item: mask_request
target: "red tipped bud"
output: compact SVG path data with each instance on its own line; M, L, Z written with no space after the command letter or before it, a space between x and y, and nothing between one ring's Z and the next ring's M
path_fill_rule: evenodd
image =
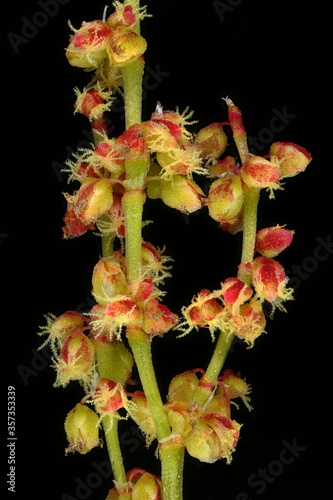
M135 124L129 128L119 136L116 140L119 145L124 148L131 150L135 149L138 154L142 153L146 151L146 145L142 128L140 124Z
M277 182L280 178L280 173L277 167L271 162L261 157L257 156L253 156L243 164L241 168L241 174L244 181L247 185L251 187L262 188L273 188L277 186Z
M84 22L81 27L70 39L70 43L66 51L66 56L69 63L74 66L90 70L99 66L107 56L107 47L109 43L112 32L111 28L107 26L104 22L98 20L90 22Z
M248 396L250 392L250 386L240 377L234 373L231 369L228 369L223 372L223 375L219 379L222 383L223 387L228 398L233 399L240 397L248 408L251 409L249 402L249 398Z
M244 199L244 195L240 176L234 175L232 177L217 179L211 184L207 200L209 215L215 220L221 224L226 223L232 223L241 211Z
M264 228L259 231L256 236L256 241L255 250L263 256L272 258L276 256L289 246L291 244L293 237L293 232L284 228L279 226Z
M244 340L251 347L253 346L255 339L265 332L266 321L261 302L253 298L248 302L240 306L239 310L235 314L231 314L229 318L229 323L232 330L236 336Z
M68 311L53 320L48 329L51 336L61 341L62 342L77 330L84 328L85 317L78 312L74 311Z
M251 297L253 292L251 288L241 280L237 278L227 278L224 282L221 290L221 294L226 304L237 304L239 305L243 303Z
M202 289L199 293L196 299L192 304L188 312L189 317L192 323L197 326L205 326L213 323L221 312L223 308L216 298L213 297L210 291L206 289Z
M105 315L116 324L120 326L126 326L131 324L133 325L138 324L142 316L142 314L139 308L136 303L130 295L117 295L111 299L106 306L105 311Z
M161 335L174 328L177 322L178 318L177 314L172 313L168 307L161 303L156 299L152 298L147 301L145 305L143 321L143 330L147 333L151 335Z
M164 203L168 206L187 214L192 213L200 209L202 205L202 198L204 194L200 187L191 179L181 175L174 175L171 180L161 180L161 197Z
M104 168L113 174L118 175L122 173L125 156L124 148L119 145L115 139L108 139L99 144L94 150L91 160L97 167L99 170Z
M99 416L92 410L83 404L79 403L67 414L64 426L69 446L66 450L66 453L76 451L82 454L89 452L93 448L100 445L99 434Z
M81 113L90 119L94 119L98 118L102 115L105 108L104 99L101 94L97 89L93 89L80 93L75 103L75 110L80 113Z
M58 359L56 360L57 378L54 386L66 386L70 380L89 380L91 376L94 365L94 348L93 344L83 332L82 330L77 330L64 340Z
M156 159L163 170L165 178L170 178L171 175L189 175L194 172L198 173L202 173L203 169L201 165L202 164L202 160L198 151L190 141L183 139L183 141L178 143L178 147L174 147L165 152L157 152Z
M111 414L120 409L126 406L127 400L126 392L124 388L121 384L117 383L106 378L99 378L97 387L94 392L94 401L97 411L101 414Z
M64 217L64 222L65 224L62 229L63 233L63 237L66 239L80 236L84 234L89 230L91 230L95 228L92 223L85 223L77 216L74 202L68 202L66 211Z
M307 166L310 162L312 158L311 154L304 148L296 144L289 142L276 142L271 145L270 150L270 155L272 162L276 159L278 163L278 167L280 171L281 177L292 177L305 170Z
M274 259L266 257L256 257L252 264L252 274L254 287L258 295L262 300L266 300L273 303L276 299L285 300L291 297L291 290L286 288L287 278L283 266Z
M108 17L106 21L107 25L114 29L120 26L131 27L136 23L137 18L135 14L131 5L123 5L118 2L116 6L116 10Z
M218 123L213 123L201 129L196 135L194 143L195 146L199 151L202 158L216 159L223 154L227 146L228 141L227 137L222 128Z

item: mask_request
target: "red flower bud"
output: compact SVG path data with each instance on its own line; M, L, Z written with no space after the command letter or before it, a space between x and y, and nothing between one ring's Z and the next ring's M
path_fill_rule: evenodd
M55 363L55 365L57 372L57 378L54 386L66 386L70 380L82 380L84 383L90 380L94 366L94 348L93 344L81 329L76 331L66 338L63 344L58 358Z
M104 99L98 89L94 88L87 91L83 92L79 94L75 103L75 111L81 113L90 119L100 118L105 108Z
M311 154L304 148L296 144L289 142L276 142L271 145L270 150L270 156L272 161L277 161L279 170L280 170L281 177L292 177L305 170L307 166L310 162L312 158Z
M271 162L261 157L257 156L253 156L243 164L241 168L241 172L242 178L247 185L251 187L262 188L275 188L278 186L277 182L280 178L280 173L277 167Z
M106 21L107 25L114 29L120 26L131 27L136 23L137 18L135 14L131 5L123 5L118 2L116 5L116 10L108 17Z
M132 488L132 500L161 500L162 496L161 490L162 492L161 481L157 476L136 468L137 469L133 469L127 473L127 477L130 482L134 484Z
M124 388L121 384L117 383L106 378L99 378L98 383L93 395L94 403L98 412L101 414L111 414L115 412L121 408L125 407L127 403L127 399L126 392Z
M207 289L202 289L199 293L196 299L192 304L188 312L189 317L194 326L205 326L213 323L221 312L223 308L221 304L213 297L211 292Z
M62 228L63 233L63 237L66 239L80 236L84 234L89 230L95 229L95 226L91 223L84 223L76 214L75 203L67 201L67 208L64 216L64 220L65 224Z
M230 314L228 321L231 329L236 336L244 340L251 348L254 344L255 339L265 332L266 321L261 302L253 298L248 302L240 306L238 311L234 314Z
M123 148L119 145L115 139L107 139L98 145L88 159L89 159L91 163L99 169L104 168L110 172L116 175L120 175L124 169L123 165L125 157L125 153Z
M234 373L231 369L228 369L223 372L223 375L218 378L222 383L223 387L228 398L233 399L240 397L249 410L252 409L249 403L249 399L250 387L243 379Z
M145 305L143 320L143 329L147 334L154 335L161 335L174 328L177 322L178 318L176 314L172 313L168 307L161 303L156 299L152 298L147 301Z
M257 293L261 300L266 300L273 303L277 299L286 300L291 297L291 289L286 289L287 278L283 266L274 259L266 257L256 257L252 264L252 270L253 284Z
M90 70L99 66L107 56L107 48L113 31L103 21L96 20L91 22L84 22L79 30L76 30L75 34L70 39L70 43L66 51L66 55L68 62L72 65Z
M255 250L263 256L272 258L276 256L291 244L293 237L293 232L284 228L279 226L264 228L259 231L256 236L256 241Z
M221 290L221 294L224 300L227 305L241 305L252 296L253 292L251 288L246 284L238 278L227 278L224 282Z

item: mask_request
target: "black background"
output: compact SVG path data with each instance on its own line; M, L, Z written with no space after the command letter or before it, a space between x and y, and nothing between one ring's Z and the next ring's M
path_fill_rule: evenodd
M250 0L222 2L200 1L150 0L147 9L154 17L143 22L142 31L147 40L144 118L148 118L159 100L165 109L193 109L200 126L227 119L223 97L230 96L242 110L248 135L257 139L257 154L267 154L271 140L298 142L312 153L313 159L306 172L286 181L284 191L277 191L275 201L263 194L260 206L259 227L280 224L296 231L293 243L278 259L289 272L296 300L287 304L288 313L277 312L265 335L248 351L241 342L236 342L225 365L239 372L253 387L253 412L235 408L233 417L244 424L236 453L230 466L221 461L209 466L187 456L184 500L258 500L325 499L332 493L328 459L331 447L331 328L330 316L332 247L331 204L332 167L330 158L327 32L324 28L329 9L299 1L270 1ZM41 339L35 334L48 311L58 315L69 309L89 309L91 271L100 254L99 241L92 233L68 242L62 239L61 225L65 204L62 192L71 190L59 168L74 150L90 141L88 122L82 116L73 116L74 88L88 84L90 76L68 65L64 53L70 31L66 21L78 28L82 21L102 18L104 3L73 0L63 3L53 15L40 16L42 2L16 2L8 5L4 34L2 120L6 136L3 140L1 205L2 319L3 334L2 364L7 385L15 386L17 417L16 466L16 492L8 497L56 500L104 499L113 479L96 474L95 465L106 461L106 449L96 449L84 456L64 456L65 440L62 421L83 394L75 383L64 389L53 389L54 375L44 350L36 356ZM226 277L235 275L240 255L241 235L232 236L221 231L204 210L187 217L153 200L147 204L145 218L155 221L145 229L144 237L167 250L174 260L174 276L166 282L166 302L176 313L203 287L214 289ZM206 366L213 347L208 332L202 331L177 341L172 333L154 342L155 364L163 395L171 377L183 370ZM133 433L130 422L121 425L126 469L138 466L158 473L158 463L154 456L155 442L148 451ZM286 442L300 447L293 463L282 465L279 458ZM120 99L115 104L114 134L123 129ZM271 471L261 493L257 482L258 468ZM286 120L279 134L271 129L279 112ZM24 28L29 20L36 28ZM13 34L25 37L19 41Z

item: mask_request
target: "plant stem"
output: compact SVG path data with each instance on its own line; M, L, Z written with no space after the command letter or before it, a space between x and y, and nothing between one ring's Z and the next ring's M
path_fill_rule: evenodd
M213 354L206 371L200 382L198 387L194 394L193 398L197 404L203 407L206 403L211 394L211 392L215 385L217 379L220 374L235 335L231 331L225 330L221 330L215 346Z
M162 473L163 500L182 500L182 494L184 448L181 443L172 437L168 420L159 391L152 359L151 346L151 341L149 335L139 329L132 328L128 330L127 337L132 350L148 405L155 425L157 439L161 442L159 450L160 454Z
M252 262L254 254L255 246L257 223L257 209L259 200L260 192L260 188L255 188L245 187L244 190L245 196L243 208L243 241L242 248L241 263L247 263Z
M144 65L144 60L141 58L128 64L122 68L123 85L125 100L125 116L126 130L133 125L141 123L142 86L142 81Z
M118 424L119 416L117 412L111 415L107 415L102 418L102 423L109 456L113 474L115 483L119 489L120 488L127 483L126 471L123 462L119 439L118 428ZM98 372L100 377L108 378L109 373L108 366L104 363L99 364L99 360L104 355L102 350L97 343L95 349ZM124 500L130 500L130 494L124 494L120 497Z

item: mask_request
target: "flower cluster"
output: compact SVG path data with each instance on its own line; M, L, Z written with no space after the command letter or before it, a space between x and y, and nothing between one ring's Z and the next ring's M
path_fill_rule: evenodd
M265 332L266 321L262 303L266 301L272 305L272 311L276 308L284 310L283 302L292 299L292 289L287 287L287 277L283 267L274 257L287 247L292 242L293 232L280 226L261 229L257 234L256 241L256 250L260 255L254 258L252 262L245 264L240 264L238 276L228 278L221 284L221 288L212 292L207 289L202 289L189 306L183 308L183 320L179 323L178 328L184 335L194 328L207 327L213 337L215 331L222 329L228 332L232 332L252 347L256 338Z

